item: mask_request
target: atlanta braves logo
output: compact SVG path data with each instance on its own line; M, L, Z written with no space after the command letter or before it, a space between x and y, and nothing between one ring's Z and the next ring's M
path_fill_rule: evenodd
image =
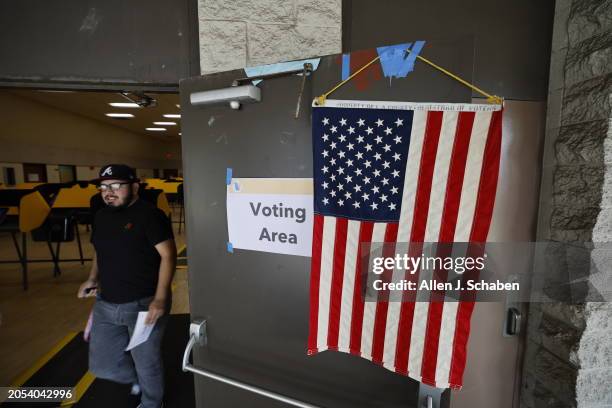
M108 167L102 172L101 176L105 176L112 175L112 167Z

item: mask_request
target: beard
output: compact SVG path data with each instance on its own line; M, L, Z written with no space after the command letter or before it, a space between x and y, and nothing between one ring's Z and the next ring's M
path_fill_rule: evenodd
M108 203L104 201L107 207L113 211L120 211L128 207L132 201L134 196L134 194L131 189L130 189L122 204L116 205L111 204L113 203Z

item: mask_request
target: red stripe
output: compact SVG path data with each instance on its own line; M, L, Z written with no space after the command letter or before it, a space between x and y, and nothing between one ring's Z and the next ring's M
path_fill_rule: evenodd
M324 217L320 215L314 214L313 238L310 283L310 324L307 354L310 355L317 353L317 336L318 328L319 296L321 261L323 231Z
M353 299L351 317L351 332L349 349L352 354L361 355L361 337L363 321L364 305L364 300L362 290L363 285L364 271L367 273L367 269L363 268L362 255L362 244L366 244L371 242L374 222L362 222L360 228L355 273Z
M332 272L332 279L330 291L330 305L328 325L328 335L327 344L330 349L337 350L338 346L339 327L344 269L346 246L347 237L348 219L344 218L336 218L336 225Z
M461 112L458 116L453 148L450 161L442 216L438 242L447 244L438 246L436 256L444 258L452 255L452 244L456 227L462 188L471 133L475 116L475 112ZM432 291L430 299L424 345L425 345L421 368L421 375L423 380L435 384L436 380L436 369L444 303L445 291ZM437 281L446 282L448 277L446 270L435 270L433 278Z
M388 290L383 293L379 293L379 297L376 308L373 336L372 351L372 360L376 363L382 363L384 348L384 344L386 328L386 324L388 305ZM397 241L398 223L389 223L386 228L384 240L385 244L383 247L382 257L394 257L395 251L395 242ZM381 276L382 282L392 282L393 269L386 269Z
M421 243L424 239L430 199L432 178L442 122L443 113L438 111L430 111L428 114L420 163L419 176L416 193L409 252L410 256L419 256L422 246L414 243ZM414 311L414 302L404 299L401 306L397 337L395 361L396 372L407 373L408 361ZM407 272L405 277L413 280L418 279L418 271L412 275Z
M492 217L497 186L499 168L501 145L502 111L497 111L492 114L486 143L474 219L470 236L470 242L479 243L484 243L487 237ZM449 382L452 388L461 388L467 356L467 343L470 331L470 321L474 306L474 301L461 301L458 307ZM482 246L475 246L476 249L482 252Z

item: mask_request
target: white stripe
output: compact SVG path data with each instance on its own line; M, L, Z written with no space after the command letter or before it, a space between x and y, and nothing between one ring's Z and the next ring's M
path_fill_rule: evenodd
M414 315L413 319L411 339L410 340L410 349L408 365L408 371L411 375L411 377L418 376L420 377L424 346L425 335L424 334L426 330L429 302L420 301L415 303ZM416 335L416 333L423 333L420 335Z
M318 323L317 334L317 348L319 351L327 349L328 326L330 307L330 294L333 271L333 262L336 222L336 218L325 216L323 222L322 250L321 251L321 268L320 272L319 295Z
M437 242L439 237L440 228L444 206L444 200L446 193L447 183L451 157L454 143L458 116L458 112L444 112L443 117L432 179L431 191L424 242Z
M415 111L414 113L406 168L402 200L401 210L398 228L397 242L409 242L412 226L417 185L418 181L421 157L424 138L427 119L427 112Z
M372 360L372 349L374 326L377 302L373 301L366 301L364 307L363 321L361 341L361 352L363 357ZM374 223L372 237L371 243L383 243L387 224L385 223ZM373 257L381 256L383 247L382 245L373 246L376 253L370 254L370 259Z
M351 332L352 313L356 266L359 261L357 258L359 246L359 238L361 222L352 220L348 220L347 239L345 257L343 281L342 288L341 303L339 331L338 348L343 351L349 352Z
M466 161L466 165L456 229L454 238L454 242L465 242L469 241L473 221L484 154L491 117L491 113L476 113ZM444 304L438 349L438 357L436 371L436 383L449 383L453 343L455 335L456 317L459 303L455 301Z

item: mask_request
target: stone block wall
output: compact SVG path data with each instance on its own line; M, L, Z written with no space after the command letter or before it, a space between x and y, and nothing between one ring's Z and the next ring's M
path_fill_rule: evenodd
M556 5L552 47L545 143L538 232L538 239L568 242L612 243L612 111L611 106L612 84L612 2L608 0L557 0ZM565 303L530 304L527 334L527 345L524 361L521 406L527 408L553 407L558 408L576 407L581 408L612 407L612 305L608 303L591 303L572 305ZM598 271L612 277L612 269Z
M259 65L332 54L341 52L342 24L342 0L198 0L198 9L200 44L200 65L202 74L206 74Z

